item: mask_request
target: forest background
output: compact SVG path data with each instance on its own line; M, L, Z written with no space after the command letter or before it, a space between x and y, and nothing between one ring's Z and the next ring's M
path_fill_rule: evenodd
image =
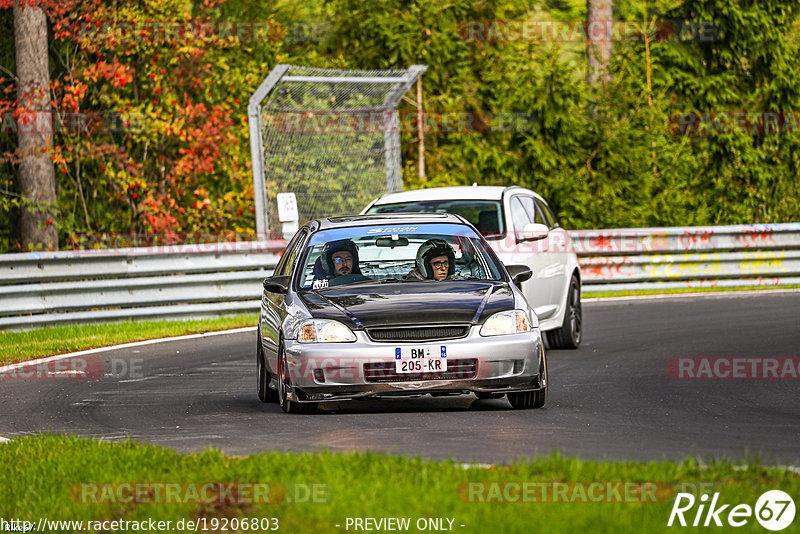
M324 0L256 2L249 0L32 0L47 12L52 107L63 120L55 126L51 159L55 164L56 200L44 225L56 227L60 249L77 248L113 235L175 235L180 241L252 239L256 232L246 102L276 63L346 69L401 69L417 63L429 65L423 77L423 107L426 114L468 113L478 128L452 131L435 126L425 131L425 174L418 166L418 131L402 130L404 188L452 185L520 185L534 189L548 200L569 229L784 222L800 220L800 3L769 0L614 1L613 16L619 29L607 74L600 82L588 80L586 43L579 30L588 13L585 1L506 2L495 0ZM17 97L13 11L8 0L0 1L0 253L37 248L23 241L19 219L27 201L19 188L19 121L24 105ZM258 38L218 30L225 21L262 29ZM174 34L158 28L161 22L212 31ZM536 32L523 36L518 29L527 21ZM400 113L413 113L417 109L406 100ZM553 34L551 21L561 21L562 34Z

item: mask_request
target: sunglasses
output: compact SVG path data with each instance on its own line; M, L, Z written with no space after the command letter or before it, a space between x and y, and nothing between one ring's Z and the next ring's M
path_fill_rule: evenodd
M332 258L334 263L339 264L345 262L343 263L348 263L352 264L353 262L353 258L351 257L335 257L337 258Z
M434 269L438 269L447 268L449 267L449 260L444 260L446 261L442 261L432 262L431 265Z

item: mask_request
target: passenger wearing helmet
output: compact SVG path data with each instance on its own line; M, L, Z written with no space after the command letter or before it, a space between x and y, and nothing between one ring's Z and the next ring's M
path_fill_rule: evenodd
M334 285L367 279L361 272L359 265L358 250L356 245L349 238L326 243L322 252L313 267L314 282L313 287L317 289L326 287L330 285ZM332 281L339 278L336 284Z
M415 269L410 272L405 279L431 280L435 280L439 281L452 278L455 272L455 255L451 246L445 241L441 239L430 239L421 245L417 252Z

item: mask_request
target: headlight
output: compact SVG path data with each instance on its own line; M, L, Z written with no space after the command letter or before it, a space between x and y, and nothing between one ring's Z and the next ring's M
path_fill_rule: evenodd
M531 321L526 311L522 310L511 310L496 313L487 319L480 331L481 336L491 336L531 332Z
M355 334L346 326L338 321L323 319L311 319L301 322L296 329L298 342L303 343L342 342L352 342L356 340Z

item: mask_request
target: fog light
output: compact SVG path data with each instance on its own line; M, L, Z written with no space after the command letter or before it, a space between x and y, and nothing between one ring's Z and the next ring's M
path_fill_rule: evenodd
M520 359L515 359L517 360L514 360L513 368L513 372L514 374L518 374L522 372L524 367L524 360Z
M325 377L323 369L314 369L313 374L314 378L316 382L325 382Z

